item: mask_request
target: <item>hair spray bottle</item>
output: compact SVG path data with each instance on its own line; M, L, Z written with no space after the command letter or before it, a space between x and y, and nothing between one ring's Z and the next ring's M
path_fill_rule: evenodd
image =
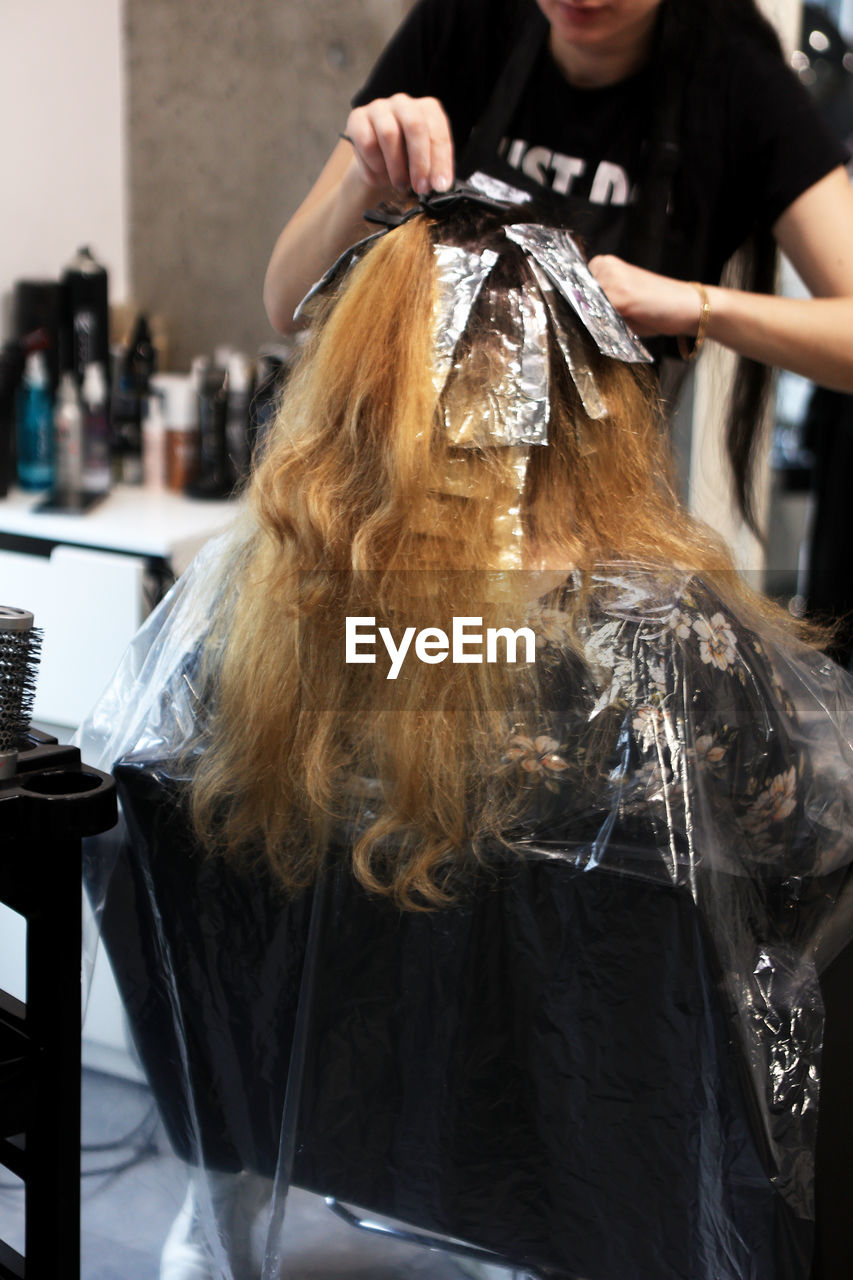
M103 367L98 363L86 364L82 393L84 409L83 422L83 482L85 490L90 493L104 493L110 488L110 438L108 414L108 396Z
M93 363L99 363L104 370L108 369L109 347L108 278L106 269L96 261L88 247L82 247L70 262L63 275L63 313L64 345L70 354L70 366L78 378L78 385L82 385L86 366Z
M17 469L19 485L26 490L39 490L49 488L53 478L52 449L53 416L47 364L43 352L34 350L27 358L18 399L17 435Z
M61 377L54 417L55 467L54 490L63 503L72 506L79 501L83 488L83 414L75 376L67 370Z

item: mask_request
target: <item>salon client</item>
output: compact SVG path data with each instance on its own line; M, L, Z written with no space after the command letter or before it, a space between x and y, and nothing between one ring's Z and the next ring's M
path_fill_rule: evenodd
M226 541L211 545L134 642L123 671L84 731L88 758L117 765L130 837L119 854L89 865L105 888L104 934L146 1068L176 1149L191 1166L189 1196L165 1245L160 1280L270 1280L280 1274L283 1196L291 1182L491 1249L555 1280L595 1275L605 1280L807 1280L812 1249L810 1191L817 1082L835 1141L845 1100L826 1111L815 971L851 938L850 690L839 670L799 643L783 615L740 582L725 551L674 501L653 387L621 363L644 355L598 299L593 336L559 294L578 269L567 237L542 224L520 225L515 207L497 217L462 201L382 234L312 300L322 313L252 479L250 513ZM342 659L346 620L427 625L476 616L537 625L542 642L531 664L413 662L390 696L382 668ZM850 1280L842 1247L823 1247L821 1213L844 1230L850 1215L818 1177L816 1280ZM517 566L547 570L533 582Z

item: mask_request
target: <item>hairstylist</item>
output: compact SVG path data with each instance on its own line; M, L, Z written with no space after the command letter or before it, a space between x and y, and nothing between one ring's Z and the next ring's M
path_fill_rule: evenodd
M581 234L593 259L593 269L616 307L640 335L674 335L686 356L707 336L754 360L794 370L830 387L853 391L853 192L843 166L845 154L827 131L783 60L774 32L749 0L418 0L357 97L343 136L310 193L281 233L268 267L264 300L273 326L286 332L297 300L345 246L367 233L360 214L392 191L443 189L478 167L527 188L544 187L565 201L566 223ZM796 300L771 297L773 239L790 259L814 297ZM755 246L743 290L716 285L729 255L749 242Z

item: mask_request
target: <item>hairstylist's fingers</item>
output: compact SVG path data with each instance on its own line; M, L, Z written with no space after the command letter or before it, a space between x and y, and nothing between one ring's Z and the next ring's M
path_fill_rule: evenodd
M589 270L599 283L613 305L619 311L620 305L628 298L624 283L626 263L614 255L595 255L588 262Z
M389 101L401 126L406 148L409 178L413 190L420 195L436 190L443 191L449 189L453 181L453 146L449 122L439 101L430 97L414 99L400 93Z
M347 120L346 135L353 145L355 157L365 181L375 187L391 186L403 191L413 189L420 195L432 190L448 190L453 181L453 147L450 126L441 104L434 98L415 99L405 94L397 94L388 99L378 99L353 110Z
M612 304L638 335L642 337L658 334L675 335L696 333L702 308L700 296L695 285L684 281L663 276L628 263L614 255L597 255L590 260L589 269L596 278Z
M377 99L362 107L356 108L348 115L346 134L353 146L355 157L366 182L377 188L392 186L400 190L408 190L409 186L407 155L401 127L388 99Z

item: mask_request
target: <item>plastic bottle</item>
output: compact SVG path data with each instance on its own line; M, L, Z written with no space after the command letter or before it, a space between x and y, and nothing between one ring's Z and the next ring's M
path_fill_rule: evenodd
M150 377L155 373L157 366L157 353L153 343L150 325L147 316L143 313L139 313L129 344L137 376L139 391L142 396L147 394Z
M104 493L110 488L110 440L107 399L107 387L103 366L96 362L85 365L82 395L84 408L83 423L83 488L90 493Z
M226 446L227 378L225 369L211 365L201 377L198 395L199 451L199 469L196 478L185 486L185 493L194 498L220 499L228 496L233 488L234 478Z
M113 386L112 419L113 434L112 447L114 475L117 480L129 484L143 483L142 427L149 390L149 381L155 367L156 357L146 316L140 313L127 345L122 351L117 362Z
M166 431L163 407L163 395L152 388L148 397L142 428L142 454L143 482L146 488L156 492L164 491L166 484Z
M201 391L202 385L207 372L210 368L212 363L210 357L205 354L200 354L192 357L190 364L190 376L192 380L194 388L197 394Z
M69 370L61 375L54 417L55 474L54 489L60 497L72 503L79 498L83 490L83 413L75 377Z
M166 481L168 489L181 493L193 480L198 473L199 455L198 399L195 383L192 374L156 374L150 381L150 389L162 394L166 433Z
M13 334L21 343L26 351L42 350L47 364L51 394L55 395L58 385L60 369L70 366L61 363L63 352L61 348L62 322L62 289L59 281L22 279L15 283L12 304L12 316Z
M20 486L28 491L50 488L53 478L52 445L53 416L47 364L43 352L36 351L27 356L18 401L17 434L17 473Z
M86 365L96 362L106 369L109 356L108 276L105 268L97 262L88 247L82 247L70 262L63 275L63 343L70 354L70 365L81 384L85 374Z
M0 497L5 497L16 474L16 434L17 400L25 362L25 354L21 343L16 340L7 340L0 348Z
M251 367L246 356L238 352L233 352L228 361L228 398L226 428L227 449L237 483L244 481L250 472L252 451L249 430L249 410L251 394Z

